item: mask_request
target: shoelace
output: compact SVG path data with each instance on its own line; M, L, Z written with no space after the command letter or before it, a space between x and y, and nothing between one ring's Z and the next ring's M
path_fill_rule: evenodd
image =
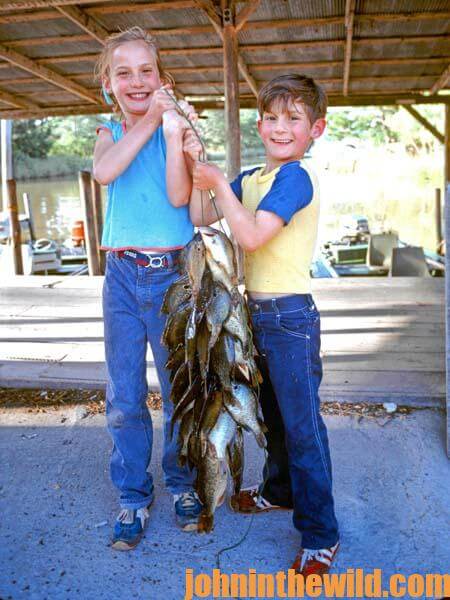
M197 503L197 497L195 493L196 492L187 492L185 493L180 495L180 498L181 506L185 509L193 508Z
M125 524L129 524L133 523L134 519L134 509L122 509L117 518L118 521ZM136 510L136 515L141 521L142 526L144 526L145 521L148 517L149 513L146 507Z
M329 566L331 565L332 553L329 549L303 549L301 561L300 566L300 571L302 571L306 564L310 560L315 560Z

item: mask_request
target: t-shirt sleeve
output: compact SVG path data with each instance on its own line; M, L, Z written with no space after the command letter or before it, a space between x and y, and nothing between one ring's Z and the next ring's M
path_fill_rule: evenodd
M240 202L242 202L242 181L244 177L250 175L261 167L257 167L250 169L243 172L229 184L233 192Z
M106 131L113 135L112 127L111 123L106 122L104 123L103 123L96 128L96 135L99 135L100 131Z
M274 213L283 219L286 225L288 224L296 212L306 207L312 200L314 191L312 182L310 177L306 170L297 161L282 165L275 178L270 189L262 199L256 210L263 210Z

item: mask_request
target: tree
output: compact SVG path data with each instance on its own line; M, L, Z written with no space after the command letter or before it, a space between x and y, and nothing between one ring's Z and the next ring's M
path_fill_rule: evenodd
M92 157L96 138L96 129L104 119L99 115L93 116L82 116L58 118L52 119L52 125L56 135L56 139L51 149L51 155L68 155L86 157Z
M365 140L371 140L377 145L399 141L399 133L390 125L390 117L397 112L398 108L382 107L357 107L346 109L338 108L330 109L327 118L327 135L329 139L334 140L354 139Z
M55 140L55 135L53 129L52 124L50 119L37 119L33 120L24 120L14 121L12 131L12 142L13 156L19 157L24 155L34 158L43 158L47 156Z

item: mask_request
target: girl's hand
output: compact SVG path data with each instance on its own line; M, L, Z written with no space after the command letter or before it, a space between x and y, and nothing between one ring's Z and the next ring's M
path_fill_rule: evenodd
M189 128L189 124L185 117L175 109L170 109L163 113L163 130L165 136L179 135L182 136L184 131ZM179 100L178 104L190 121L194 123L198 120L198 116L194 108L185 101Z
M150 119L161 124L162 116L165 111L172 110L175 106L172 98L175 95L169 85L165 85L156 90L152 94L150 104L146 114Z
M197 161L201 157L203 149L201 144L199 140L191 128L185 130L183 138L183 150L192 160Z
M205 163L197 161L194 166L193 173L193 187L200 190L208 190L217 188L221 184L226 182L225 176L217 166L211 163Z

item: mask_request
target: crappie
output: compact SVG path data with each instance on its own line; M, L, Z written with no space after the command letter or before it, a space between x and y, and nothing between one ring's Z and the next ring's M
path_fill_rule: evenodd
M231 394L224 395L224 402L226 409L233 418L236 423L240 425L245 429L253 433L257 442L260 447L266 447L266 440L263 432L267 430L259 416L259 408L257 398L253 391L248 385L241 383L233 382L231 388Z

